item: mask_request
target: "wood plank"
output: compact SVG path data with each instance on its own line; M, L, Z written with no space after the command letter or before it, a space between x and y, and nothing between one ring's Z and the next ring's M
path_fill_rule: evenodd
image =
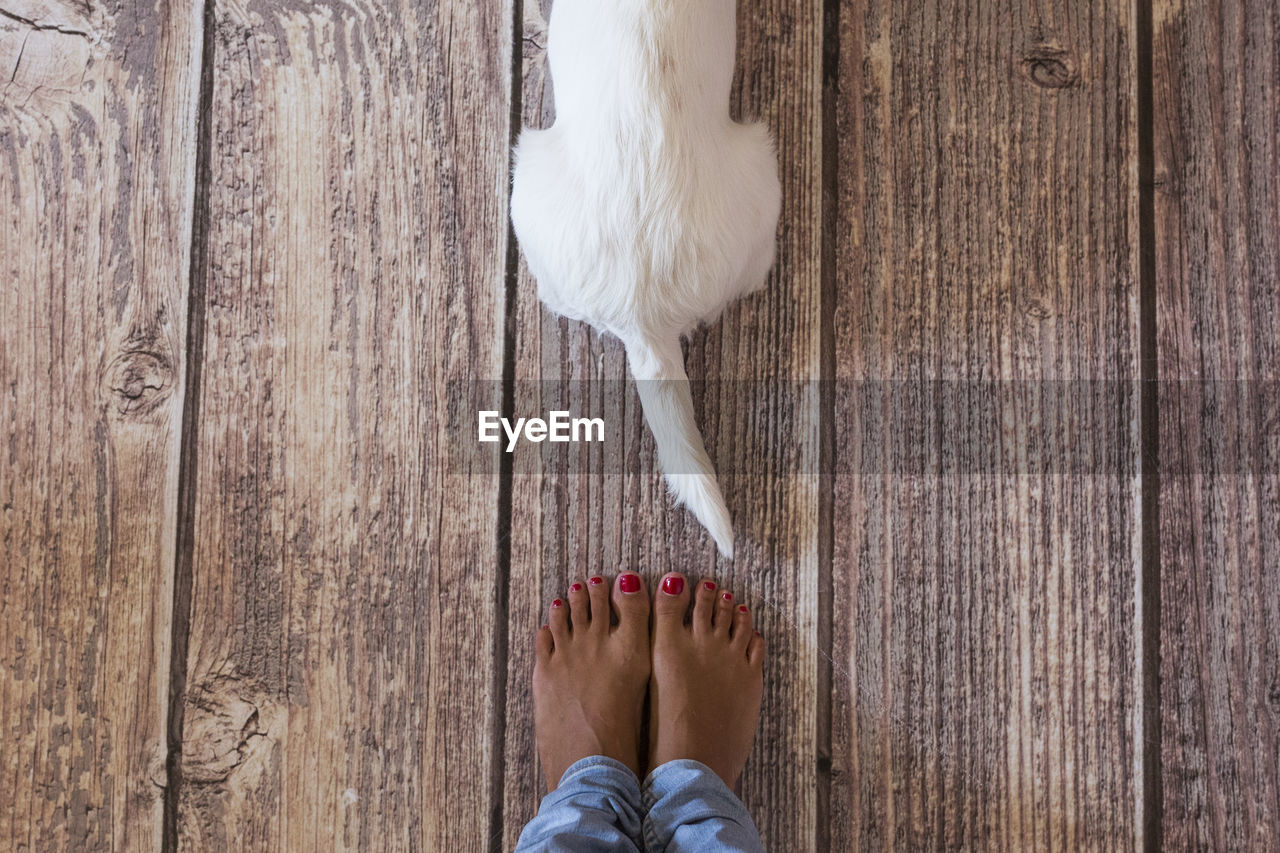
M837 368L834 521L832 849L1131 849L1141 844L1139 611L1140 481L1135 38L1131 4L944 2L924 5L862 0L840 6L835 340Z
M805 850L816 845L817 757L818 426L815 381L819 376L820 284L822 3L784 4L774 1L739 7L739 66L733 108L735 116L766 121L779 140L784 198L777 267L764 291L728 309L718 323L695 334L685 350L699 422L723 486L738 537L735 561L723 561L691 515L670 505L619 342L548 314L537 300L535 283L522 264L516 307L514 413L526 417L558 407L606 419L605 445L580 445L571 452L514 453L504 846L510 850L543 794L533 735L531 694L532 638L549 602L575 578L635 569L651 583L668 570L713 576L752 606L770 643L762 724L741 790L770 850ZM555 118L545 66L545 28L552 2L525 3L523 117L528 126L548 127Z
M471 472L453 463L447 401L450 383L490 382L501 378L512 14L506 3L280 2L214 5L211 182L194 539L192 609L178 830L184 849L473 849L488 831L495 698L493 688L498 481L496 466Z
M1280 480L1280 386L1280 171L1280 15L1274 3L1225 0L1193 5L1162 0L1153 4L1154 210L1160 412L1161 686L1162 711L1163 837L1165 849L1280 850Z
M96 849L159 850L162 836L178 472L184 377L201 3L129 6L7 0L0 3L0 281L0 429L7 435L0 459L0 791L0 848L11 850Z

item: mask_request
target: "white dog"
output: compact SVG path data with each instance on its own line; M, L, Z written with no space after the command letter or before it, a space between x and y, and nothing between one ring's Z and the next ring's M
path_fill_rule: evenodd
M544 303L555 312L613 334L622 340L669 486L712 535L724 556L733 556L733 535L729 515L695 420L679 339L700 323L714 321L729 302L761 287L772 264L781 196L774 145L764 125L740 125L731 120L728 109L736 46L736 0L556 0L550 20L548 50L556 103L556 123L548 130L524 130L517 146L510 216Z

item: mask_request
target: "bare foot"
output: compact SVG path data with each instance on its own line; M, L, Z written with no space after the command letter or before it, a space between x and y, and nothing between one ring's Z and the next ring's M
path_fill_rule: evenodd
M673 573L665 575L654 597L653 662L650 684L650 768L678 759L694 759L713 769L731 789L735 787L749 755L759 716L762 693L762 665L766 643L753 629L750 611L707 578L697 582L691 624L684 624L691 592L684 576Z
M556 788L567 767L586 756L601 755L617 759L639 775L639 744L645 695L650 672L649 649L649 601L639 574L624 573L613 582L612 603L619 624L610 625L610 588L600 576L572 584L566 599L552 601L549 622L537 634L533 680L536 738L548 790Z

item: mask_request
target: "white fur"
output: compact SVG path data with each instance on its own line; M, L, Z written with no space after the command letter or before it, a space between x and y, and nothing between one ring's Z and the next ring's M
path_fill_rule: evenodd
M729 302L762 286L772 262L781 195L774 147L765 126L732 122L728 109L736 46L735 0L556 0L550 20L548 49L556 102L556 123L548 130L524 130L517 146L511 209L512 221L543 301L551 310L618 336L623 343L670 488L710 532L723 555L733 556L733 534L728 512L696 423L679 340L700 323L714 321Z

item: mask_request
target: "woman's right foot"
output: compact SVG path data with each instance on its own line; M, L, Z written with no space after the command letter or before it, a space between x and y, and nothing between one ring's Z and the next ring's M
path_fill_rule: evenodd
M681 574L671 573L663 577L654 596L652 639L652 673L650 679L650 769L675 759L695 759L718 774L731 789L735 788L751 749L758 722L763 687L762 676L765 642L753 629L750 611L709 579L700 580L692 592L694 604L691 622L685 623L691 592L687 580Z
M549 623L537 632L533 686L536 739L548 790L555 789L566 769L580 759L600 754L618 760L639 776L641 769L639 743L645 694L649 675L649 602L639 575L628 571L617 578L611 588L602 576L572 583L565 599L556 598L550 606ZM611 625L611 614L617 616L618 625Z

